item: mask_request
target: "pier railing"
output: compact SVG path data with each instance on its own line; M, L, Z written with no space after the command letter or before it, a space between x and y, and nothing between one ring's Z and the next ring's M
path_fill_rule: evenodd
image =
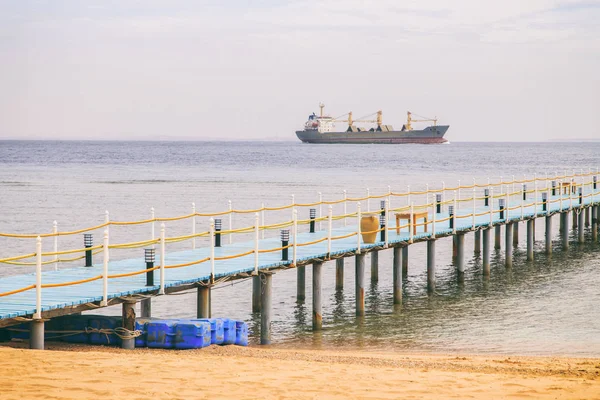
M501 220L521 220L543 214L549 215L567 209L580 208L583 204L600 202L600 186L597 169L586 172L527 177L505 181L500 177L497 182L477 183L475 179L471 184L447 187L443 182L439 188L431 188L426 184L424 190L411 190L409 185L404 192L395 192L388 186L387 192L372 195L368 188L364 197L349 197L345 190L341 199L327 200L318 192L318 200L310 203L296 203L293 194L291 204L270 208L263 204L257 209L234 209L230 200L226 211L208 213L197 212L194 203L190 214L173 217L155 217L154 209L150 209L150 218L136 221L112 221L106 211L104 223L72 231L58 231L55 221L52 232L39 234L0 233L0 237L11 239L35 239L34 252L0 259L0 263L21 266L36 266L36 283L17 289L0 293L0 298L36 289L38 311L34 318L40 318L42 289L77 285L99 280L103 281L102 305L107 305L109 280L139 275L159 270L160 280L158 294L164 294L166 270L210 263L211 267L210 285L220 283L215 273L215 262L253 255L254 274L258 273L260 254L291 250L292 256L288 263L290 267L298 266L297 249L327 241L327 254L331 253L331 242L356 236L356 252L360 253L364 246L360 235L370 233L383 234L378 243L384 247L389 245L389 231L408 230L408 243L413 242L416 231L433 239L442 223L452 233L493 225L498 213ZM102 272L97 275L74 281L58 283L42 283L42 265L64 264L90 258L97 254L102 255ZM158 246L159 265L130 272L109 271L109 261L118 250L152 248L152 258ZM196 249L199 237L207 240L211 255L188 262L167 265L165 261L167 244L189 241L192 249ZM139 241L113 244L109 243L109 229L116 226L148 225L150 239ZM215 256L215 242L226 236L230 245L235 235L251 235L254 248L240 253L224 256ZM258 244L268 231L287 231L288 240L273 248L261 249ZM85 247L58 251L58 237L85 234ZM168 223L191 219L191 234L170 237L166 236ZM298 242L298 226L309 225L312 232L319 231L327 234L314 240ZM379 229L361 233L361 218L368 215L381 216ZM265 213L290 210L289 219L265 225ZM254 214L254 224L234 229L234 216L239 214ZM405 224L391 225L390 220L391 213L407 213L412 216ZM92 246L90 232L103 230L103 244ZM209 218L207 230L197 232L198 218ZM42 252L42 240L52 239L53 251ZM310 208L309 219L298 219L298 210ZM427 218L422 222L417 222L414 217L417 211L426 212ZM222 217L228 217L228 229L222 230ZM380 200L379 207L371 209L371 200ZM477 219L487 215L491 218L482 225ZM334 215L333 206L341 208L340 213ZM155 223L161 223L157 236ZM349 222L356 230L348 231ZM334 220L339 226L334 231Z

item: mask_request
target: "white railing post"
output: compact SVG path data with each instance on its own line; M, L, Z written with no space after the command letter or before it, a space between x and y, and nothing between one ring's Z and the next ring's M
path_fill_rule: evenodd
M473 193L472 198L473 196L472 203L473 207L472 216L472 229L475 229L476 227L476 189L474 185L473 189Z
M291 195L292 205L292 218L293 220L293 216L296 209L295 206L296 202L295 204L295 195L293 194Z
M516 192L515 191L515 175L512 175L512 193Z
M293 221L293 230L292 235L293 233L293 265L296 266L297 260L297 210L294 210Z
M413 241L413 232L415 224L414 211L414 205L411 201L410 207L410 211L409 228L409 243L412 243Z
M534 173L534 218L537 217L537 210L538 198L537 173Z
M322 215L322 193L320 192L318 192L319 210L319 230L322 230L322 219L321 221Z
M58 228L56 219L53 223L54 244L54 252L57 253L58 251ZM59 262L59 258L58 254L55 254L54 261L54 268L56 272L58 269Z
M385 244L385 248L389 248L389 234L390 230L388 229L389 213L389 208L390 210L389 204L389 200L386 200L385 204L385 208L384 215L385 213L384 228L383 226L384 232Z
M505 198L506 198L506 217L505 221L507 222L509 221L510 211L511 206L510 205L510 195L508 192L508 188L507 191Z
M255 213L255 219L254 246L254 275L258 275L259 259L259 217L258 213Z
M488 202L489 206L490 224L490 228L493 224L493 212L494 206L493 208L494 200L494 190L492 185L490 188L489 194L490 192L489 203Z
M523 194L522 192L520 197L521 199L521 205L520 209L521 213L520 220L522 221L524 218L524 206L525 200L523 198ZM523 189L522 190L523 192Z
M33 319L41 319L41 314L42 284L42 240L39 235L36 240L36 311L34 314Z
M106 229L109 229L110 225L109 211L107 209L105 212L105 219Z
M108 274L109 252L109 231L105 229L104 233L103 244L103 275L102 273L103 281L103 299L100 305L103 306L108 306Z
M195 202L192 202L192 236L193 234L192 243L192 249L195 249L196 247L196 236L195 238L196 232L196 215L195 217L196 211L196 207Z
M436 235L436 205L434 200L432 203L432 213L433 217L432 222L432 229L431 238L435 239Z
M155 217L155 211L154 207L151 207L150 211L152 223L151 221L151 239L154 240L155 238L155 221L154 223ZM154 248L156 247L154 243L152 244L152 248Z
M166 224L162 223L160 233L160 283L159 294L164 296L165 292L164 288L165 284L165 274L166 240L166 230L165 225Z
M366 197L367 205L367 212L370 212L370 190L368 187L366 190L367 196L366 195L367 199Z
M453 232L455 235L456 231L456 228L458 220L458 209L457 205L459 204L457 201L457 191L454 191L454 197L453 201L454 211L454 217Z
M361 206L360 202L357 202L357 254L361 254Z
M215 223L214 218L211 217L209 221L210 221L209 234L210 232L210 255L211 275L211 283L214 282L215 272Z
M230 232L233 230L232 225L233 224L232 217L233 213L232 210L232 201L230 200L228 200L228 204L229 214L228 213L229 221L229 229L230 233L228 234L229 240L229 244L233 244L232 243L233 234Z
M344 215L347 215L347 191L345 190L343 191L344 199L344 205L343 209ZM347 219L348 218L344 217L344 226L347 226Z
M261 226L265 226L265 207L264 203L265 202L261 203ZM263 229L261 234L261 238L264 239L265 237L265 230Z
M332 222L333 212L332 205L329 205L328 208L328 247L327 252L329 256L331 252L332 232Z

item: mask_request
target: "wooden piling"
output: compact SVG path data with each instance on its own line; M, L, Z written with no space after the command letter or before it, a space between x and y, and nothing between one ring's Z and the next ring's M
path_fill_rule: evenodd
M587 207L583 210L585 210L585 227L589 227L590 225L590 207Z
M257 313L261 311L261 283L260 276L253 276L252 281L252 311L253 313Z
M373 283L377 283L378 281L378 262L379 256L378 258L379 252L376 250L374 250L370 252L371 256L371 282Z
M474 253L476 254L480 254L481 252L481 230L476 230L474 233Z
M263 345L267 345L271 343L271 325L272 303L272 272L261 272L259 276L261 283L262 290L261 291L261 321L260 344Z
M342 257L337 259L336 260L336 290L342 290L344 285L344 258Z
M598 240L598 220L600 217L599 213L600 211L600 207L598 206L593 206L591 211L592 215L592 241L597 242Z
M574 209L572 213L572 229L574 230L578 228L578 214L575 209Z
M141 310L141 317L144 318L150 318L152 313L151 312L151 298L148 298L141 300L140 304Z
M534 223L533 225L534 220L533 219L529 219L528 221L527 219L527 260L529 261L533 261L534 257L534 235L533 237L534 229Z
M519 239L519 221L516 221L512 223L513 229L513 241L512 243L514 248L516 248L518 247Z
M561 213L561 217L563 228L561 232L561 238L562 246L563 250L567 250L569 247L569 243L568 239L569 237L569 232L568 221L569 213L570 212L566 211Z
M210 318L210 307L211 309L210 300L210 287L206 286L199 286L197 289L197 318ZM260 306L257 310L260 311ZM253 305L253 312L254 310L254 303ZM253 278L258 278L257 276ZM254 302L254 295L253 300Z
M545 251L547 255L551 255L552 253L552 216L548 214L545 218Z
M356 316L365 316L365 285L364 278L365 258L365 254L357 254L355 257L355 290L356 312Z
M312 325L313 331L317 331L322 329L322 268L323 262L314 262L313 265L312 282L313 286L312 299L313 312Z
M578 220L578 243L584 243L585 240L584 235L584 229L585 231L584 224L584 218L585 214L583 209L581 208L573 212L574 215L577 214Z
M459 282L464 282L464 234L459 233L455 235L456 250L457 249L455 261L456 265L457 273L457 277Z
M490 277L490 234L491 228L487 228L482 230L483 242L483 273L484 277Z
M122 305L122 327L132 332L135 330L135 323L136 317L135 308L136 300L126 300ZM135 348L135 338L121 339L121 348L131 350Z
M408 245L407 245L402 248L402 275L403 279L406 279L408 274Z
M499 224L495 226L495 241L494 248L497 249L501 249L501 224L500 226Z
M402 272L401 268L402 260L402 247L394 247L393 250L393 304L402 304Z
M305 272L305 268L304 266L301 266L297 267L297 302L302 303L305 301L305 286L306 288L305 279L306 274Z
M30 336L29 345L30 349L44 350L45 346L45 323L43 319L35 319L30 322Z
M506 223L505 232L505 266L508 268L512 267L513 245L513 234L514 230L512 226L512 222Z
M436 285L435 270L435 240L428 240L427 243L427 289L429 293L434 293Z

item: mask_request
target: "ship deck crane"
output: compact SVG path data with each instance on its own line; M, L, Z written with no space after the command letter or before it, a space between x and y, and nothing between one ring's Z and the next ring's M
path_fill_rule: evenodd
M415 115L420 118L423 118L416 120L412 119L412 114L409 110L407 113L407 122L405 125L405 129L409 131L412 130L411 122L431 122L435 123L432 125L436 126L437 124L437 117L435 118L428 118L420 116L416 114Z
M351 111L346 114L340 116L334 119L335 122L347 122L349 127L352 127L355 122L376 123L380 128L382 124L382 111L380 110L375 113L367 115L355 120L352 116L353 112ZM378 115L377 116L376 120L372 120L364 119L370 117L374 115ZM348 115L348 119L341 119L344 115Z

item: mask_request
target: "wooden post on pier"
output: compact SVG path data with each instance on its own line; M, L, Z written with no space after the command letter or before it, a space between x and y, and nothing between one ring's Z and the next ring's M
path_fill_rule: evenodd
M519 239L519 221L516 221L512 223L513 227L513 247L518 247Z
M393 250L393 304L402 304L402 272L401 268L402 260L402 247L394 247Z
M476 230L474 233L474 253L476 254L480 254L481 252L481 230Z
M575 209L574 209L572 213L572 217L573 221L572 222L572 226L573 230L574 230L578 228L578 214Z
M495 241L494 248L497 249L501 249L501 225L499 224L495 226Z
M257 313L261 311L261 281L260 276L253 276L252 281L252 311L253 313Z
M132 332L135 330L135 322L136 318L135 309L136 300L126 300L122 305L122 327ZM131 350L135 348L135 337L124 339L121 340L121 348Z
M344 259L345 258L341 257L337 259L336 260L336 290L342 290L344 285Z
M592 240L595 242L599 241L598 240L598 220L600 217L599 213L600 211L600 207L598 206L593 206L591 211L592 215Z
M482 230L483 241L483 273L484 277L489 278L490 274L490 234L491 228L486 228Z
M402 247L402 260L401 258L402 264L402 275L403 279L407 279L408 271L408 245Z
M152 314L151 311L151 299L149 296L148 298L142 299L140 303L141 311L141 317L144 318L150 318Z
M513 234L514 230L512 226L514 224L511 222L506 223L505 232L505 266L508 268L512 267L513 245Z
M583 244L585 240L584 235L584 215L585 217L584 209L580 208L572 214L576 215L577 213L578 219L578 242Z
M361 254L356 254L355 259L355 288L356 310L356 316L365 316L365 287L364 278L365 258L365 254L363 253Z
M530 219L528 220L527 221L527 260L529 261L533 261L534 257L534 219Z
M272 303L272 272L261 272L259 276L261 283L262 290L261 293L261 321L260 344L263 345L267 345L271 343L271 325Z
M313 309L312 322L312 327L314 331L318 331L322 329L322 268L323 262L313 262L312 281L313 285L312 300Z
M298 266L297 269L297 302L302 303L304 303L305 299L305 286L306 286L305 282L305 278L306 274L304 266Z
M30 349L44 350L45 346L45 324L44 319L33 319L30 323L30 338L29 343Z
M545 251L548 256L552 255L552 216L550 215L546 215L545 220L545 229L546 227L545 236Z
M199 286L197 289L197 318L210 318L210 310L211 306L210 301L210 286ZM253 306L253 312L255 312L254 309L254 303ZM254 295L253 297L253 304L254 302ZM258 310L260 312L260 306Z
M456 256L455 261L456 265L458 282L464 282L464 233L456 233L454 240L456 244Z
M373 283L377 283L378 281L378 259L379 251L375 250L374 250L370 252L371 256L371 282Z
M585 210L585 227L589 227L590 225L590 207L586 207Z
M428 240L427 243L427 289L430 294L435 292L436 285L435 268L435 244L436 240Z
M562 221L563 229L561 233L561 238L562 246L563 250L567 250L569 247L569 240L568 242L569 234L569 228L568 226L569 212L567 211L561 213L561 217Z

